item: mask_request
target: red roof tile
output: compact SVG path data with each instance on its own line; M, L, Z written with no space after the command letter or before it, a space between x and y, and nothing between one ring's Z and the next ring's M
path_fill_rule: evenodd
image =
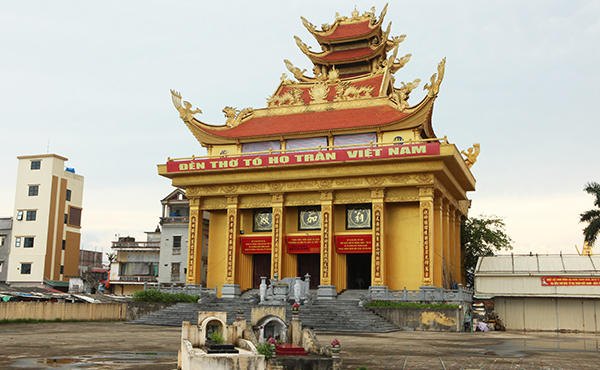
M348 38L363 35L371 31L373 29L369 27L369 21L365 21L363 22L347 24L338 24L334 31L330 34L322 37L325 39L332 40Z
M315 55L316 58L327 61L339 61L358 58L366 56L376 51L368 47L364 48L361 48L348 50L336 51L330 53L322 57Z
M287 134L334 130L378 126L398 121L409 114L403 113L388 105L370 107L295 114L252 118L238 126L228 130L213 130L201 128L205 131L217 136L229 138L239 138Z

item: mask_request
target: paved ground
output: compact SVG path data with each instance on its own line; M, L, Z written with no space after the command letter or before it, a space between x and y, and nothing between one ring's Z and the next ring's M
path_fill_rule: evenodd
M317 336L323 345L336 338L341 342L344 368L355 370L360 366L366 366L369 370L382 369L592 369L600 369L600 336L579 334L556 334L491 332L487 333L396 332L384 334L363 334L321 333ZM128 325L121 323L49 323L45 324L22 324L0 325L0 369L99 369L172 370L176 368L176 354L179 347L180 328L137 325Z

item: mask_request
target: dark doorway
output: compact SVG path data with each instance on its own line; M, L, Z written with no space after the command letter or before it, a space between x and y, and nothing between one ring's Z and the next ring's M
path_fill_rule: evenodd
M298 276L302 278L308 273L310 276L310 289L317 289L320 284L320 254L297 254L297 264Z
M253 288L259 288L261 281L261 277L267 277L267 279L270 279L271 275L270 273L271 269L271 254L253 254ZM266 281L268 285L269 280Z
M364 254L346 254L347 268L347 283L348 289L368 289L371 284L371 253Z

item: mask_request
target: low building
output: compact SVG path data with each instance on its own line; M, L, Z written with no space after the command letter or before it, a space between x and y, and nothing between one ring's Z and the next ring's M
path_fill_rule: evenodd
M95 251L89 250L80 250L79 269L80 275L95 269L103 269L102 259L103 261L103 256L102 252Z
M571 331L599 332L600 324L600 256L584 255L531 255L482 256L478 262L475 273L475 298L489 301L508 330Z
M162 228L159 271L159 283L164 284L185 284L186 280L188 253L189 211L189 200L182 189L177 189L161 200L162 208L162 215L160 219L160 224ZM208 213L205 212L203 223L201 246L200 278L200 284L206 287L206 274L208 231Z
M10 248L10 244L12 227L12 217L6 218L0 218L0 283L4 283L6 282L8 262Z
M118 241L112 242L112 249L116 255L116 260L112 262L111 266L109 283L113 293L117 294L126 295L132 294L137 291L144 289L144 283L156 283L158 280L158 271L160 247L160 237L161 233L159 227L153 232L146 232L147 236L147 240L143 242L136 241L134 237L119 237Z

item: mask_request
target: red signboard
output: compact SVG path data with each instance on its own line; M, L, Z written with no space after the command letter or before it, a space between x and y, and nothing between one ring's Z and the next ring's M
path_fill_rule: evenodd
M336 249L337 253L372 253L372 235L336 235L335 238Z
M441 154L439 141L430 143L408 144L379 147L316 151L308 152L294 152L279 154L219 158L169 161L167 167L167 173L228 169L251 168L271 166L341 162L360 160L368 160Z
M286 239L287 249L289 254L311 254L320 253L321 239L320 235L314 235L312 236L287 236Z
M600 286L600 277L541 277L541 285L544 286Z
M270 254L271 252L272 236L249 236L247 237L240 237L242 253L247 254Z

